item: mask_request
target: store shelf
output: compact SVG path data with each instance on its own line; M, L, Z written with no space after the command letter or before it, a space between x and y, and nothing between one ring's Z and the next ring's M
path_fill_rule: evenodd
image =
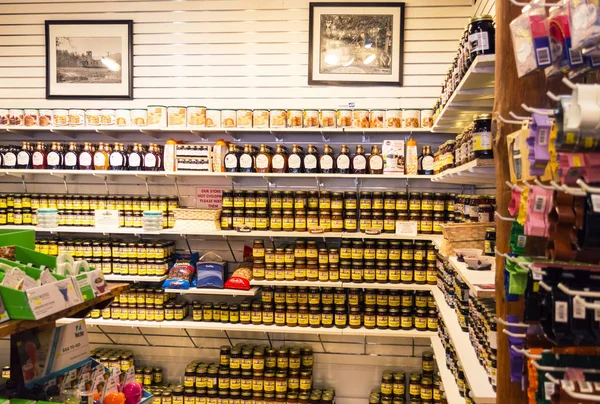
M107 293L98 297L43 318L39 320L10 320L4 323L0 324L0 338L2 338L27 330L55 323L58 324L65 317L73 316L75 314L92 307L99 303L106 301L120 294L129 288L129 284L110 284Z
M176 289L166 288L164 291L167 293L172 293L184 295L214 295L237 296L255 296L260 288L258 287L251 287L250 290L223 289L205 288Z
M348 133L432 133L431 128L189 128L185 127L171 128L129 127L88 127L84 126L78 127L44 127L34 126L30 127L22 126L5 126L0 128L0 132L18 133L54 133L59 134L94 133L101 133L120 134L136 132L151 135L163 133L167 133L175 135L180 134L192 134L196 135L212 133L217 134L229 134L246 133L269 134L304 133L318 133L323 134Z
M442 133L460 133L473 119L473 114L491 112L493 107L494 93L495 69L495 55L481 55L476 57L472 64L435 121L432 131Z
M439 337L437 336L431 338L431 343L438 369L442 382L448 403L457 404L465 404L465 399L460 395L456 380L452 372L448 369L446 359L446 353L442 343Z
M431 290L436 286L428 285L411 284L407 284L399 283L401 284L383 283L360 283L344 282L342 287L347 288L375 289L390 290Z
M440 290L436 288L432 292L438 307L439 314L443 319L455 350L462 365L466 377L471 388L471 395L474 401L478 404L488 404L496 402L496 395L491 385L488 380L487 371L480 365L475 351L469 339L469 334L461 329L456 315L453 309L445 302L443 294ZM455 403L449 400L449 402Z
M163 281L166 277L166 275L160 276L149 276L129 275L105 274L104 277L106 281L113 282L122 282L145 283L159 283Z
M57 177L72 176L92 176L96 177L115 176L121 177L125 176L138 177L156 177L171 178L180 177L235 178L239 177L250 178L306 178L323 179L327 178L340 179L361 179L386 180L393 179L398 180L415 179L430 180L435 176L429 175L409 175L397 173L377 174L362 174L316 173L312 174L304 173L250 173L238 172L234 173L220 172L180 171L171 172L159 171L130 171L108 170L59 170L41 169L37 170L31 169L0 169L0 175L15 176L19 177L24 176L53 176Z
M493 159L477 159L455 168L447 170L439 174L435 175L431 178L432 182L448 183L455 184L469 184L476 185L487 184L495 187L495 164Z
M359 283L349 282L330 282L308 281L297 281L257 280L252 280L249 284L256 286L268 286L313 287L336 287L358 289L371 289L394 290L431 290L436 286L428 285L409 284L375 283L369 283L363 282Z
M449 261L454 269L459 273L461 277L469 287L471 291L476 297L483 298L495 298L495 271L490 270L486 271L480 271L467 269L467 263L459 262L456 256L449 257Z
M426 331L422 332L415 330L383 330L375 329L371 330L363 328L357 329L346 328L344 329L339 329L335 327L329 328L291 327L270 325L250 325L212 322L176 321L160 322L113 320L97 319L85 318L86 325L95 326L136 327L170 329L184 329L188 330L193 329L206 330L250 332L263 332L305 334L334 335L368 336L391 337L408 337L429 338L434 337L437 333ZM64 318L57 321L57 324L67 324L81 319L74 318Z
M294 281L260 280L251 280L250 284L254 286L272 286L305 287L342 287L344 283L340 282L329 282L307 281Z
M36 226L26 225L1 225L0 229L15 230L34 230L37 232L62 233L75 233L98 234L109 235L113 234L134 235L138 236L145 235L158 235L162 232L153 232L145 231L141 228L129 228L105 229L87 226L62 226L54 228L44 228Z

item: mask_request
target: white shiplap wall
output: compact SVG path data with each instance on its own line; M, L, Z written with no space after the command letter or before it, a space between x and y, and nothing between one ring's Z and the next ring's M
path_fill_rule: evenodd
M404 88L307 86L308 19L308 0L206 0L202 1L126 0L0 0L0 105L24 107L63 106L145 106L151 103L205 105L218 108L336 107L355 102L356 107L369 108L382 107L429 108L439 94L441 81L454 55L459 37L472 12L471 0L406 0ZM45 100L45 70L44 21L54 19L134 19L134 101L89 101Z
M496 12L495 7L495 0L477 0L475 4L473 6L473 15L485 15L489 14L490 15L495 16Z

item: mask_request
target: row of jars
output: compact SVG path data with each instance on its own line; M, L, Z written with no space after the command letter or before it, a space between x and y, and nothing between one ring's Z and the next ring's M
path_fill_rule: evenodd
M88 239L72 239L38 238L35 243L35 247L36 251L49 255L55 256L65 253L69 254L76 259L84 259L88 260L93 258L112 259L116 258L127 259L167 259L175 253L175 241L147 242L140 241L136 242L126 242L122 240Z
M274 210L328 210L335 211L363 209L405 212L409 211L436 212L454 211L454 206L456 194L452 193L389 191L384 192L376 191L363 191L359 192L351 191L342 192L320 191L274 191L231 190L223 192L223 199L222 203L223 209L265 209L270 208Z
M19 193L17 194L0 194L0 209L7 208L29 208L33 209L46 208L50 208L62 210L83 211L102 209L125 211L140 212L151 210L159 210L166 214L170 211L179 208L179 202L177 197L122 196L55 194L41 194Z
M4 209L0 208L0 225L19 225L38 225L38 219L36 209L26 208L8 208ZM95 210L70 210L60 209L58 212L57 222L59 226L91 227L95 226ZM143 228L143 217L142 212L126 211L120 211L119 218L119 227L124 228ZM162 216L162 229L174 228L175 222L174 213Z
M446 366L451 371L454 376L460 395L465 398L465 404L474 404L474 402L470 396L470 391L471 389L465 376L465 373L449 335L447 327L442 318L440 318L438 324L438 333L446 354Z
M460 327L464 332L468 332L469 320L469 307L470 289L467 283L463 280L461 276L453 267L445 257L438 255L438 259L435 264L438 270L438 285L444 294L445 300L450 307L454 308Z
M497 383L497 325L495 320L496 316L496 307L494 299L484 299L471 296L469 300L469 312L468 317L470 341L474 348L480 363L486 370L489 381L495 391Z

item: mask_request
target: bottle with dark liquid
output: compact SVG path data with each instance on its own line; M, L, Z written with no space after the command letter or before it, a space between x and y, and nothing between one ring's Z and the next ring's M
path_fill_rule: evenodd
M4 154L3 165L4 168L9 169L13 169L17 168L17 146L11 145L10 145Z
M293 144L291 153L288 158L288 173L303 173L303 154L300 146L296 144Z
M240 172L254 172L254 156L252 152L252 146L248 144L244 145L244 150L239 159L240 167Z
M423 175L433 175L434 167L434 156L431 150L431 145L424 145L422 148L422 152L418 159L418 174Z
M154 151L154 147L151 143L148 147L147 151L144 153L143 166L144 171L155 171L157 170L158 162L156 155Z
M126 162L126 156L123 152L123 145L115 142L114 149L109 156L109 166L110 170L114 170L119 171L125 170Z
M362 145L356 145L356 152L352 159L352 174L365 174L367 169L367 162Z
M304 157L304 173L319 173L319 162L318 149L313 145L309 143L306 155Z
M100 143L97 150L95 151L93 156L94 170L107 170L109 165L108 156L103 143Z
M272 168L272 173L286 173L288 166L288 159L287 152L284 146L278 143L276 147L276 152L272 158L271 162Z
M259 152L256 156L255 163L255 171L259 173L267 173L271 172L271 154L269 150L265 144L261 144Z
M368 159L368 174L383 174L383 158L380 153L378 145L373 145L371 150L371 154Z
M164 153L162 146L155 144L153 144L153 151L156 158L156 171L162 171L164 170L163 159L163 151Z
M336 159L336 172L343 174L349 174L351 171L351 161L348 148L346 145L342 145L340 153Z
M31 169L32 167L31 157L31 153L29 145L27 142L23 142L22 148L21 149L17 154L17 164L16 168L21 169Z
M129 151L127 161L128 159L128 170L133 171L141 171L143 168L143 163L142 149L140 144L134 144L132 149Z
M63 159L64 157L62 152L58 143L52 143L51 149L47 155L47 169L61 169L63 165Z
M319 163L320 167L320 173L335 173L335 160L332 148L327 144L325 144L323 153L320 157Z
M79 154L76 143L69 143L69 147L67 151L64 155L64 169L71 170L78 170L78 160Z
M33 169L47 169L47 162L45 146L42 142L38 142L35 150L32 154L32 165Z
M225 172L238 172L239 168L239 161L237 149L237 145L230 143L229 146L229 152L225 155L224 160Z

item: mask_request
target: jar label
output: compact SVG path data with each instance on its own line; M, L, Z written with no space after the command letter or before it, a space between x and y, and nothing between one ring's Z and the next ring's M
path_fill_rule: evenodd
M353 158L353 166L354 170L365 170L366 168L366 158L362 155L358 155Z
M488 32L484 31L479 31L481 32L476 32L469 34L470 50L471 53L477 53L491 49L490 48Z
M492 136L491 132L485 132L476 132L472 134L473 142L473 152L482 151L492 151Z
M371 170L379 170L383 169L383 160L381 156L377 155L372 155L369 160L369 165Z
M243 168L252 168L253 162L252 156L249 154L242 154L240 157L240 167Z
M307 154L304 158L304 163L305 169L316 169L317 165L317 159L314 155L310 154Z
M329 155L322 155L320 159L321 170L329 170L333 169L333 158Z
M300 156L296 154L293 154L289 156L288 161L288 165L290 169L299 169L301 165L301 161Z
M342 154L337 157L337 168L340 170L345 170L349 169L350 165L350 160L348 156L343 154Z

